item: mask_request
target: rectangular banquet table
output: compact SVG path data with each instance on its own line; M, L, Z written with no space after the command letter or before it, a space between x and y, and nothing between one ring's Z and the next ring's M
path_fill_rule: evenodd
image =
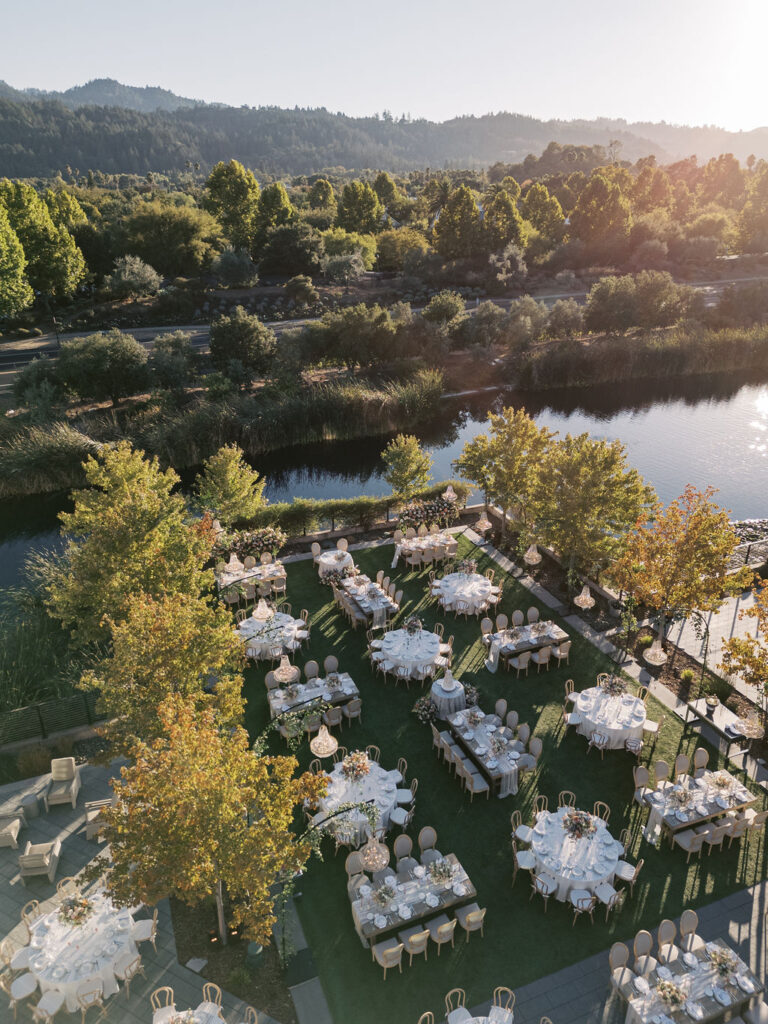
M500 797L516 794L518 789L518 770L516 765L504 764L500 758L492 753L488 747L484 752L479 748L487 746L484 740L478 741L477 733L473 728L471 739L463 735L471 726L467 725L466 712L460 712L448 717L449 730L456 742L476 766L491 788L491 794ZM525 745L518 740L513 740L508 743L508 749L522 755L525 751ZM485 717L499 723L495 715Z
M489 653L485 663L489 670L496 672L500 655L505 662L511 657L539 650L547 646L556 646L569 639L569 634L550 619L517 627L511 627L491 635Z
M269 691L268 696L271 718L300 707L302 711L311 707L313 703L322 701L332 705L344 705L353 699L360 696L358 688L348 673L338 673L335 681L329 681L329 677L313 679L303 684L293 684L292 686ZM288 694L290 689L294 695Z
M686 730L696 722L700 721L714 729L726 742L726 758L731 757L731 748L736 743L742 744L743 749L736 754L749 753L750 741L738 728L740 717L723 704L718 704L711 716L707 714L706 698L700 698L686 703L686 716L684 722Z
M718 939L695 953L697 963L695 969L690 969L680 958L667 965L672 975L672 981L683 990L685 994L701 1007L704 1015L698 1018L704 1024L729 1020L737 1016L764 991L764 985L724 940ZM628 1004L625 1024L649 1024L658 1014L664 1014L676 1024L692 1024L692 1018L683 1007L673 1011L653 993L660 980L656 968L647 978L652 989L648 996L638 995L631 980L620 986L619 991ZM738 973L746 977L753 990L747 993L739 985L726 982L719 978L715 966L710 962L709 953L716 948L723 950L731 955L739 964ZM712 995L707 994L715 984L723 989L731 1001L726 1007Z
M407 882L402 882L398 877L389 879L390 885L400 884L405 886L405 891L397 896L395 903L407 903L413 912L408 919L401 918L396 909L386 912L369 896L351 900L352 915L356 931L364 945L376 944L383 937L402 930L409 929L420 923L438 916L450 908L461 906L474 900L477 894L475 888L455 854L448 854L443 858L452 865L455 873L450 887L446 889L443 883L432 882L427 871L423 879L415 878L410 872ZM369 921L365 918L372 913L386 918L385 925L378 927L373 920ZM437 900L436 906L429 906L424 900L429 893ZM461 885L463 892L459 895L453 891L452 885L457 883Z
M360 575L342 581L342 587L348 597L354 604L372 623L375 628L380 628L386 625L387 617L395 608L394 602L389 596L378 584L372 582L366 575Z
M658 825L669 834L670 842L674 833L683 830L690 829L722 816L731 811L741 811L757 802L759 798L752 793L738 780L727 771L721 770L716 772L707 771L701 779L695 780L689 776L687 786L692 795L691 804L678 816L677 808L669 797L669 790L655 790L644 795L644 802L650 807L650 815L646 831L652 830ZM716 795L710 780L715 776L725 777L730 780L732 788L728 794Z
M286 571L282 563L275 561L265 565L259 564L249 569L227 566L223 572L215 574L218 589L225 589L237 584L267 582L277 579L286 578Z

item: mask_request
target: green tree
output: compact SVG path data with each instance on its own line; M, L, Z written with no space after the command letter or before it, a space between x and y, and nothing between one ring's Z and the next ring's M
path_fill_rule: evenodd
M11 226L23 249L26 262L26 274L31 287L45 294L61 298L71 295L85 275L86 270L85 261L72 236L64 226L56 226L45 203L32 186L3 179L0 183L0 207L4 207Z
M313 284L311 278L305 275L297 275L288 280L284 287L286 297L289 301L293 301L297 306L301 307L313 305L319 301L320 295L318 291Z
M433 461L432 456L423 450L417 438L412 435L399 434L390 441L382 453L382 459L385 465L384 478L391 488L392 493L408 500L415 492L425 489L430 480Z
M436 249L444 259L451 260L457 259L475 254L480 243L482 228L478 208L471 191L463 184L452 193L434 225L433 232Z
M275 334L271 329L262 323L258 316L250 314L241 306L236 306L229 315L219 316L210 326L210 355L213 366L222 372L227 373L231 370L233 362L237 363L253 377L268 375L273 365L277 347Z
M258 284L259 279L257 267L246 249L234 249L228 246L215 258L211 267L211 272L223 286L235 288L250 288Z
M465 301L459 293L448 290L444 290L432 297L424 309L422 315L423 319L446 329L454 325L465 316Z
M57 227L62 227L71 232L74 229L87 223L87 217L76 197L64 189L60 189L55 192L48 188L43 196L52 220Z
M428 251L428 243L422 233L412 228L400 228L381 232L377 237L376 241L378 246L378 266L381 270L394 271L402 270L407 257L412 253L423 255Z
M322 272L329 282L343 284L348 287L350 283L362 277L365 272L365 262L361 249L353 252L333 256L327 255L322 262Z
M753 605L739 611L739 620L754 619L757 627L754 635L750 632L724 639L722 647L722 662L720 666L726 675L740 675L746 683L756 687L761 694L764 702L768 694L768 613L768 583L762 582L753 590L755 600Z
M590 245L605 246L623 243L627 238L631 222L630 206L618 185L610 181L603 174L594 174L581 193L570 216L570 232L572 236Z
M232 444L222 447L204 462L202 472L195 478L195 490L200 507L218 518L226 528L239 520L247 520L253 518L259 510L267 504L263 495L265 480L246 463L242 450L236 445Z
M182 331L162 333L155 338L149 360L150 372L154 384L162 389L181 392L192 383L195 375L196 357L195 352L191 345L190 335Z
M573 585L575 572L583 572L592 575L614 560L620 553L630 530L655 499L654 490L645 484L637 471L627 464L625 447L618 441L608 442L591 438L586 433L576 436L568 435L551 446L544 459L541 469L543 485L537 490L532 509L537 536L561 554L567 566L569 585Z
M603 331L613 334L624 333L632 327L637 325L638 318L637 297L634 280L630 274L623 276L608 276L600 279L593 285L588 293L584 317L585 326L591 331Z
M768 247L768 167L760 173L755 175L750 184L747 197L738 219L738 234L741 247L745 252L765 252Z
M152 267L136 256L124 256L115 260L113 271L105 280L105 287L110 294L116 298L124 298L150 295L157 292L161 283L160 275Z
M490 252L495 252L503 248L510 243L523 248L526 240L526 232L524 223L515 203L507 192L501 189L484 209L483 230L485 247Z
M334 191L332 186L327 179L321 178L314 182L309 191L308 200L311 209L327 209L336 206L336 200Z
M301 222L291 222L269 230L266 235L259 265L260 272L267 274L293 275L302 274L314 275L319 273L325 251L322 236L308 224Z
M50 613L72 632L77 640L85 642L108 638L109 628L105 615L112 623L124 620L131 596L141 594L157 597L175 594L198 595L213 585L212 574L201 570L212 549L213 535L203 524L190 524L183 495L174 492L181 480L173 470L160 470L157 459L148 459L124 440L113 447L102 446L97 456L83 462L88 488L72 492L73 511L60 513L65 550L46 589Z
M296 213L284 185L280 182L275 182L264 188L259 198L258 209L256 217L255 245L257 249L261 249L266 243L270 230L286 225L295 219Z
M165 276L195 276L208 269L217 253L223 248L222 231L216 219L208 212L189 205L175 205L168 201L153 200L139 202L127 218L124 228L124 250L138 256Z
M548 317L547 332L551 338L571 338L575 335L581 333L584 327L584 320L582 308L573 298L562 300L558 300L553 304Z
M34 301L34 293L25 276L26 261L24 251L18 237L13 229L3 206L0 204L0 317L10 317L20 312Z
M341 363L352 369L359 365L366 366L379 362L385 362L391 358L397 330L388 310L378 305L369 307L362 303L326 313L318 325L313 325L304 337L304 346L311 361L327 360Z
M341 199L338 205L337 220L337 225L347 231L363 234L374 234L380 229L384 210L375 191L367 182L353 181L344 186Z
M373 184L373 188L381 203L386 211L394 204L398 198L398 192L396 184L386 171L380 171L376 177Z
M136 740L150 742L162 734L157 710L170 695L179 695L197 713L208 707L213 711L218 725L223 728L239 725L244 711L242 668L244 659L242 642L232 628L231 615L225 605L213 607L208 601L194 595L179 593L155 597L136 592L129 597L120 622L107 619L112 641L108 655L94 668L83 674L79 688L99 694L99 706L107 721L104 732L111 746L110 756L128 756Z
M75 339L62 343L58 361L58 377L67 390L82 399L100 401L109 399L115 404L122 398L139 392L148 385L147 353L143 346L131 336L114 328L109 331Z
M521 288L527 278L528 270L523 251L515 243L509 243L498 253L489 255L489 266L496 282L504 287Z
M561 206L557 198L551 195L545 185L541 183L534 183L529 188L522 202L522 216L528 221L549 240L553 242L559 240L562 234L565 220Z
M234 248L248 250L253 244L259 207L260 187L253 173L236 160L231 160L227 163L220 162L215 165L206 182L205 207L216 217Z
M343 255L350 255L357 252L361 253L364 263L364 270L372 270L376 259L377 245L377 238L370 234L363 234L347 231L338 227L334 227L321 232L326 255L331 257Z

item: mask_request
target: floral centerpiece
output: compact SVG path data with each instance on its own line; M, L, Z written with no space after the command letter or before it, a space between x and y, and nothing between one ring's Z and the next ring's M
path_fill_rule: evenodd
M337 672L330 672L326 677L326 683L329 690L333 692L341 688L341 681Z
M671 981L665 980L660 980L655 990L658 997L672 1009L676 1009L684 1005L686 998L681 988Z
M438 708L430 696L426 695L419 698L415 703L412 710L421 724L430 724L436 720Z
M610 676L603 686L604 692L611 696L617 697L622 696L627 692L627 685L626 681L619 677L615 676Z
M710 962L714 965L721 978L727 978L738 969L738 962L727 950L720 948L715 948L709 954Z
M299 688L294 682L285 686L283 692L289 699L293 700L297 698L299 694Z
M728 791L732 788L732 780L727 775L718 773L711 778L710 784L722 793Z
M93 912L94 908L92 901L86 897L79 895L74 895L64 899L59 907L58 913L58 917L61 922L73 926L79 926L83 925Z
M408 636L414 636L421 632L422 628L422 624L419 618L415 616L411 616L406 622L404 627Z
M200 1024L200 1018L196 1016L195 1011L191 1010L187 1010L173 1015L169 1018L167 1024Z
M562 823L562 827L570 839L575 840L579 840L590 837L596 833L596 824L592 815L585 811L575 809L571 809L563 816Z
M477 569L477 563L474 559L466 558L459 561L456 565L456 572L468 575L471 575L475 573Z
M460 510L458 501L448 501L438 495L433 498L421 501L412 501L405 506L399 516L398 525L402 528L412 527L417 528L422 525L428 525L434 522L441 526L446 526L458 519Z
M469 710L466 717L468 722L471 726L475 727L480 724L484 716L480 713L478 709L474 708Z
M394 899L396 894L394 889L391 885L384 883L375 890L372 897L377 904L383 907L388 906Z
M344 579L357 575L358 569L353 566L347 566L340 569L333 569L322 573L319 578L321 583L330 586L340 587Z
M691 795L687 789L679 788L675 787L669 794L669 803L675 808L681 810L689 806L691 802Z
M370 761L364 751L356 750L348 754L341 763L342 767L342 772L346 778L356 781L360 781L370 773Z
M494 754L498 755L504 752L507 747L507 741L501 736L495 736L491 738L490 749Z
M428 869L431 880L437 883L447 883L453 878L453 867L446 859L442 858L431 862Z

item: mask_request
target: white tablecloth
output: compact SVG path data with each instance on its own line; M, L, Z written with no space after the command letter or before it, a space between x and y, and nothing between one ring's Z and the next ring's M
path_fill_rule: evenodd
M354 566L353 557L349 551L344 552L336 550L329 550L321 553L318 557L317 563L319 575L321 576L334 571L339 571Z
M414 551L422 552L433 550L438 546L447 547L451 542L455 543L455 538L448 534L441 534L430 534L424 537L417 537L409 539L403 539L400 543L395 546L395 552L391 568L395 568L401 555L406 555Z
M433 665L439 655L440 639L437 634L423 630L411 636L403 628L384 634L380 649L384 656L384 661L395 667L408 667L413 675L420 667Z
M314 823L321 823L325 817L337 811L344 804L365 802L372 799L380 817L379 824L385 828L389 828L389 816L397 804L396 793L398 772L388 772L375 762L370 762L370 773L359 781L352 780L343 775L342 762L338 762L328 776L327 794L318 802L319 813L313 818ZM365 815L358 811L350 811L335 818L329 827L334 831L339 827L349 827L358 845L366 840L369 829L369 822Z
M217 584L220 589L224 589L238 583L251 584L256 585L260 582L284 578L287 574L281 562L273 562L266 565L258 564L248 570L240 563L233 563L229 562L223 572L215 574Z
M437 708L438 717L445 720L450 715L465 709L466 701L464 688L461 682L454 679L449 670L447 670L443 679L434 681L431 688L431 698Z
M621 749L627 739L642 739L646 712L645 705L640 699L629 694L618 696L611 696L599 687L591 687L579 693L574 710L581 715L582 721L576 730L582 735L588 737L596 730L608 737L610 749Z
M480 609L484 607L491 593L491 581L479 574L451 573L440 580L436 580L432 591L439 595L440 603L448 610L453 609L457 601L466 601L469 605L471 614L477 614Z
M383 589L364 575L359 575L343 581L342 585L343 589L363 612L372 617L372 625L377 628L385 625L390 610L394 608L394 603Z
M462 738L472 752L475 760L482 764L490 776L498 780L499 790L497 796L501 798L518 793L519 772L517 763L525 748L521 742L514 739L507 741L503 751L495 752L491 750L491 741L495 734L501 738L504 734L504 729L497 716L485 714L477 708L459 712L451 717L450 721L461 734ZM474 725L467 720L472 710L482 717L480 722Z
M514 627L492 634L489 655L485 662L485 667L492 672L497 672L500 652L504 649L508 650L513 656L519 651L540 649L545 646L556 646L568 639L568 634L551 620Z
M54 990L64 993L67 1010L72 1014L79 1009L77 990L85 981L101 983L105 998L114 995L119 989L114 973L114 964L125 952L136 953L136 947L131 936L132 919L127 910L117 910L105 894L99 894L93 898L94 911L81 925L75 926L59 921L57 909L39 919L32 927L31 946L39 951L32 959L30 969L42 992Z
M255 657L268 658L270 647L279 645L284 648L285 643L294 639L297 631L304 628L296 619L284 613L276 613L263 623L251 617L247 618L237 626L237 633L245 643L247 648L256 651Z
M531 849L536 858L536 871L545 873L555 878L558 886L556 896L559 901L566 901L572 889L583 889L593 893L597 886L604 882L613 880L618 861L623 851L619 843L613 839L604 823L596 818L597 830L591 837L575 840L569 838L562 826L562 820L567 808L560 808L555 812L544 812L540 814L533 832Z
M717 772L706 772L699 780L687 775L683 776L677 784L655 790L649 797L650 814L643 834L650 843L657 843L663 821L667 817L667 824L675 830L695 827L710 818L724 814L733 806L738 806L749 801L752 795L739 780L723 770ZM714 786L713 779L718 776L730 780L730 788L722 790ZM681 807L678 801L681 796L685 801L685 806Z

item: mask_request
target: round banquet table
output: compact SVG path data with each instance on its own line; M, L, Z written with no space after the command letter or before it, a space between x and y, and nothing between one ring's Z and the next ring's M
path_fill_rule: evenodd
M618 696L612 696L599 687L591 687L579 693L573 709L580 714L582 720L576 731L588 738L595 730L607 736L609 741L609 749L622 749L627 739L643 739L643 726L646 719L646 709L644 703L638 698L628 693Z
M385 634L382 640L380 649L384 657L384 663L391 665L393 669L402 667L408 668L412 674L421 667L434 664L440 653L440 639L438 635L432 632L422 630L410 636L405 629L397 629Z
M285 643L294 639L297 631L304 628L299 621L284 613L276 613L266 621L260 621L251 617L246 619L237 626L237 632L246 644L248 649L254 652L253 656L260 658L270 658L270 648L279 645L284 648Z
M479 574L452 573L434 582L433 591L440 599L445 609L452 609L458 600L464 601L468 603L471 613L475 614L484 607L491 593L491 581Z
M598 829L591 837L573 840L568 837L561 823L568 808L560 808L555 812L541 812L534 828L530 847L536 858L536 873L545 873L553 877L557 884L556 898L560 901L566 901L572 889L583 889L593 893L600 884L612 881L622 852L622 847L611 835L603 821L594 818Z
M136 947L131 934L133 923L129 911L116 909L104 893L92 897L94 911L79 927L58 920L58 907L31 924L31 947L37 951L31 958L30 969L42 993L51 990L64 993L67 1011L74 1014L79 1008L77 990L85 982L100 982L105 998L117 994L118 986L114 971L115 963L127 952L136 955Z
M328 775L327 793L318 802L319 813L315 817L314 822L319 825L325 817L337 811L341 805L349 803L361 803L372 799L379 816L379 825L385 828L389 828L389 816L397 804L397 781L400 777L397 770L388 772L375 762L369 761L370 773L358 781L347 778L343 773L342 762L337 763ZM329 827L335 829L343 822L351 828L352 836L358 845L366 841L370 828L369 821L362 812L351 810L333 820Z
M452 677L450 670L446 670L445 677L432 683L430 696L437 708L437 714L440 719L446 719L451 715L466 708L466 698L463 684Z
M320 576L336 571L341 571L354 565L353 558L349 551L344 552L337 550L329 550L321 553L317 558L318 572Z

